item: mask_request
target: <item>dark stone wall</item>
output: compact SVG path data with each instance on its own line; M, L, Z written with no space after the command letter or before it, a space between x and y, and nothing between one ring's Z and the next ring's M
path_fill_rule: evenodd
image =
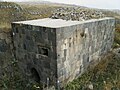
M57 76L56 53L56 29L43 27L33 26L30 25L16 24L13 23L12 25L13 31L13 39L14 43L15 55L16 59L18 60L19 66L24 74L38 82L40 81L41 82L45 84L46 84L48 79L51 84L55 84Z

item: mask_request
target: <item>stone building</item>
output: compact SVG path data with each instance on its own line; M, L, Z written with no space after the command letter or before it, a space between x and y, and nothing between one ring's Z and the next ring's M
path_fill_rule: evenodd
M45 84L49 83L51 85L57 85L58 82L61 86L62 86L77 77L81 75L88 67L91 64L99 62L100 58L106 53L110 50L113 43L115 23L114 19L109 17L107 18L108 17L100 19L95 19L81 22L79 21L67 21L60 19L52 19L48 18L35 20L16 22L12 22L13 38L15 54L16 59L19 61L19 65L23 73L34 80Z

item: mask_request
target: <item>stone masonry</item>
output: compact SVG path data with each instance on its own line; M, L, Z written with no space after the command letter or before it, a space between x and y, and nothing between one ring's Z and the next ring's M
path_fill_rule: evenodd
M99 62L100 58L110 50L113 43L115 23L115 19L108 17L110 18L95 19L81 22L79 21L67 21L60 19L52 19L48 18L35 20L16 22L12 23L13 36L15 55L16 59L19 61L19 65L23 73L34 80L41 83L46 84L55 85L55 87L59 81L59 86L62 86L70 81L71 81L82 74L88 67L91 64Z

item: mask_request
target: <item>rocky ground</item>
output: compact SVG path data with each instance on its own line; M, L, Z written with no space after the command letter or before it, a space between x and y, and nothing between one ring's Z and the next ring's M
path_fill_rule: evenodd
M51 17L49 18L57 19L72 20L83 21L92 19L96 19L105 17L105 16L101 11L93 9L86 8L76 7L68 7L64 8L60 8L54 11Z

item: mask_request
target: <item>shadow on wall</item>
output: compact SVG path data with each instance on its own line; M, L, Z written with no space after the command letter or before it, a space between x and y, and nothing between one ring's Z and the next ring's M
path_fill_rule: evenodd
M40 82L40 77L36 69L34 68L31 69L31 73L32 75L31 76L34 81L38 83Z

